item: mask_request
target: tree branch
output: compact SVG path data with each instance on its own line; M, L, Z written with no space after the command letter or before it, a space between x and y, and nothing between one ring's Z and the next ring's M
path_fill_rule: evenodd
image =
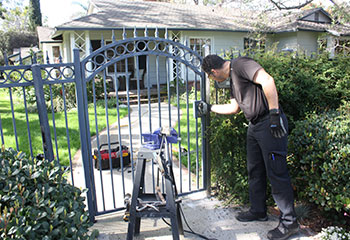
M309 0L302 4L297 5L289 7L285 6L284 4L273 0L269 0L272 4L276 6L279 10L287 10L296 9L300 9L305 6L313 2L313 0Z

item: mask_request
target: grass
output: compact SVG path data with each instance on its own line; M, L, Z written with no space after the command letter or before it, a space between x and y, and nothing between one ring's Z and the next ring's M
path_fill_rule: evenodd
M196 138L197 140L196 131L196 120L193 116L193 107L192 105L194 97L190 92L189 100L189 104L188 108L189 112L187 115L186 97L186 93L180 97L180 107L182 114L180 119L181 141L181 147L186 149L190 153L190 157L191 171L194 172L196 171L196 161L197 157L196 152ZM201 146L202 142L201 135L201 121L198 117L198 148L199 154L198 158L199 164L199 169L201 166ZM188 155L181 155L181 161L187 168L188 164ZM176 99L172 100L173 105L177 106ZM174 129L178 130L178 122ZM188 143L188 135L189 137L189 144ZM189 125L189 131L187 130ZM188 122L190 124L187 124L187 120Z
M54 150L54 154L60 161L61 165L69 165L69 155L73 159L74 155L80 148L80 133L77 109L73 109L67 112L68 136L67 132L65 116L65 111L57 112L54 114L57 139L57 147L56 149L54 130L53 128L52 113L48 113L50 127L51 129L51 137ZM12 94L13 98L15 122L17 132L18 150L25 152L29 157L31 154L27 126L26 116L24 107L23 98L18 97L16 94ZM11 147L17 150L16 139L13 125L10 99L8 91L0 90L0 112L5 148ZM32 145L32 151L34 156L39 153L43 153L42 140L38 113L34 112L30 112L28 115L28 121ZM96 108L98 125L98 130L100 131L106 128L106 120L104 102L103 100L98 103ZM90 132L93 137L96 133L94 108L92 103L88 105L89 112ZM109 121L110 125L117 121L117 112L115 107L109 107ZM127 109L120 109L120 118L124 117L127 113ZM68 146L68 138L70 145L70 152Z

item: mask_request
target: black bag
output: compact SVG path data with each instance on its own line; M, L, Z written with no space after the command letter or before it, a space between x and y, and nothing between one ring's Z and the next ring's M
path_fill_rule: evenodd
M99 170L101 169L103 170L110 169L109 151L107 147L107 149L102 150L102 147L107 146L108 148L108 143L100 145L99 149L100 151L99 152L96 148L94 151L93 160L94 158L94 164L95 168ZM115 142L111 143L111 154L112 168L121 168L120 163L121 158L120 157L120 147L119 142ZM130 153L128 147L124 145L122 145L123 166L124 168L130 165ZM99 153L100 153L101 165L100 167ZM114 148L112 148L112 145L118 145Z

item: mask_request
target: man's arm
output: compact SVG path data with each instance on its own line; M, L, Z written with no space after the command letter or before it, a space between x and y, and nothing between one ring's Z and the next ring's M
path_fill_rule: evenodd
M270 121L270 129L273 136L277 138L281 138L287 134L287 131L285 127L282 119L280 115L278 100L278 95L274 80L264 69L260 69L255 73L253 81L256 83L261 85L263 89L263 91L267 99L269 107Z
M263 68L261 68L255 73L253 81L254 82L261 85L264 93L267 99L270 111L272 109L277 109L279 108L277 91L273 77L268 74Z
M240 109L236 100L234 99L230 99L231 103L229 104L212 105L211 107L211 111L220 114L227 114L225 115L231 114L235 114L239 112L240 110Z

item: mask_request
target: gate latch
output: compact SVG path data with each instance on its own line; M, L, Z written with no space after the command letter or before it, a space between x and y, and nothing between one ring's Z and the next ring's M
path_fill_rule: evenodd
M207 103L201 100L198 100L193 102L193 114L194 118L198 118L202 117L208 113L208 107Z

